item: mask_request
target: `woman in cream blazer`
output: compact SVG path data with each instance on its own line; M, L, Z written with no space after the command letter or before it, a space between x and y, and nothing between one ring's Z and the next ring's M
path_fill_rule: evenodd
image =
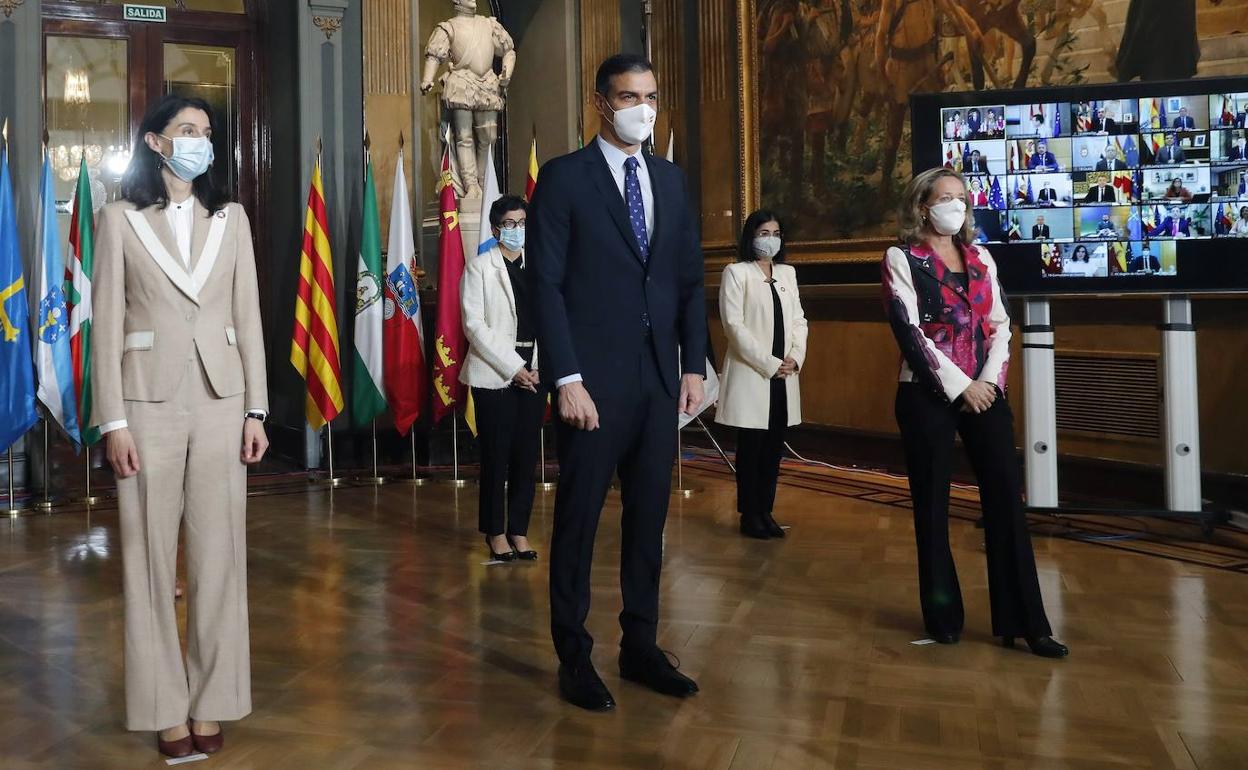
M535 492L535 466L540 450L540 431L546 404L546 388L540 384L537 368L537 351L523 250L526 221L525 201L515 196L504 196L492 205L488 218L498 245L468 262L461 283L461 306L464 329L470 345L459 379L471 387L475 405L481 458L479 497L479 530L485 535L492 560L537 560L526 536Z
M741 236L738 262L727 266L722 277L719 298L720 312L728 343L716 416L717 423L738 427L736 462L740 531L745 536L760 539L784 537L784 531L772 514L786 427L801 423L798 374L806 355L807 323L800 301L794 268L781 263L785 254L781 224L776 214L762 209L748 216Z
M170 95L151 107L142 120L122 187L122 199L103 208L96 238L92 370L95 391L92 421L104 435L108 460L116 473L123 555L126 719L129 730L156 730L159 751L173 757L218 751L224 743L219 721L241 719L251 711L246 566L246 465L260 461L268 445L263 426L268 407L264 348L254 256L248 217L213 181L212 112L203 100ZM187 654L183 662L174 597L178 529L184 529L188 573Z

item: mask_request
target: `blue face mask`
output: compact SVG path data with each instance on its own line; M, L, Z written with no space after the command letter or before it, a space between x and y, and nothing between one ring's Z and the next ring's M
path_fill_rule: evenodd
M185 182L192 182L208 170L214 159L213 148L209 137L179 137L173 138L161 136L173 144L173 156L163 159L165 165L169 167L170 171Z
M502 246L512 251L522 251L525 245L525 229L519 227L511 229L500 229L498 240Z

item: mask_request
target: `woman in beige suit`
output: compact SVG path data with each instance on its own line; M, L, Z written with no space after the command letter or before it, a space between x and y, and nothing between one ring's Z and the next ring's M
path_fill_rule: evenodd
M492 561L535 560L539 557L529 544L527 534L535 493L535 467L540 451L540 431L549 389L539 381L532 303L525 274L526 203L510 194L496 200L487 214L497 245L468 262L461 284L461 308L464 327L470 346L459 378L471 387L475 405L481 458L479 497L479 531L485 536Z
M736 465L741 534L759 539L784 537L784 531L772 514L786 427L801 423L798 374L806 355L807 323L800 301L794 268L783 263L785 252L781 223L775 214L763 209L748 216L739 243L739 261L724 268L719 295L720 314L728 341L716 418L717 423L738 427Z
M212 114L203 100L170 95L150 108L142 121L122 187L123 199L102 209L96 251L93 346L94 420L105 436L107 456L117 476L124 578L125 640L124 652L127 728L157 732L158 750L171 757L217 752L224 743L219 721L240 719L251 711L245 544L246 465L258 462L269 445L262 425L268 409L264 351L252 241L247 215L212 178ZM182 658L174 601L175 569L179 529L184 520L188 583L187 657Z

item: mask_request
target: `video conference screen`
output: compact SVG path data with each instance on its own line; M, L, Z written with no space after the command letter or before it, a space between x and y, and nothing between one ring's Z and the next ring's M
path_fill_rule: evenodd
M1248 291L1248 77L1165 82L926 95L912 97L912 140L915 171L939 165L959 171L966 179L976 242L985 244L996 258L1007 290L1027 294L1118 292Z

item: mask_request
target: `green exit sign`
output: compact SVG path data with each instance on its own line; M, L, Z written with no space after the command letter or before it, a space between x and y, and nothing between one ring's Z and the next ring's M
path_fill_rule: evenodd
M160 6L124 4L124 19L130 21L160 23L167 23L167 8Z

